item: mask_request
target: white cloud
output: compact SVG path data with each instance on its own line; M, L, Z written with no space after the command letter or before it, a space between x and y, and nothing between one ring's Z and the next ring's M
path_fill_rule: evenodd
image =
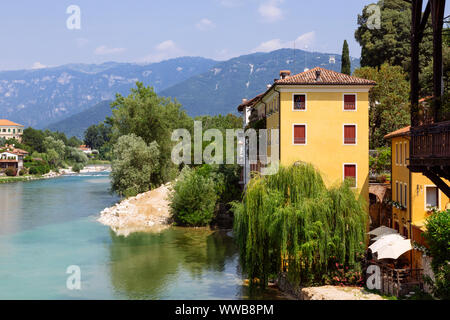
M310 48L314 45L315 37L315 33L316 32L312 31L301 35L296 39L297 40L284 42L280 39L273 39L262 43L256 48L251 51L256 52L269 52L283 48L289 48L294 49L294 41L295 43L295 48L300 49L305 49Z
M34 70L40 69L47 68L47 66L43 64L40 63L40 62L36 62L32 65L32 69L36 69Z
M172 40L167 40L160 43L154 48L154 52L145 57L138 62L158 62L169 59L179 57L185 55L185 52L177 46L175 42Z
M215 24L210 20L206 18L202 18L196 25L196 28L202 31L210 30L211 29L215 28Z
M265 21L270 22L274 22L279 20L283 18L283 13L280 7L279 7L283 0L268 0L268 1L260 5L258 9L259 14L261 15L264 20Z
M123 48L110 48L104 45L97 47L94 52L95 55L105 55L118 54L123 52L127 49Z

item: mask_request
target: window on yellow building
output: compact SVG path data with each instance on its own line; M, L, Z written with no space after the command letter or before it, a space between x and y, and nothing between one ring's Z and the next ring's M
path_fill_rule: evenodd
M397 166L398 164L398 145L396 142L395 147L395 162Z
M408 195L407 190L407 184L404 184L404 205L407 209L408 205L408 198L407 193Z
M357 185L357 168L356 164L344 164L344 179L346 180L350 180L351 182L351 186L356 187Z
M399 165L402 165L403 163L403 150L402 143L400 143L399 150Z
M345 94L344 97L344 109L345 111L356 110L356 95L354 94Z
M298 145L302 145L306 144L306 125L302 124L297 124L295 125L294 126L293 139L294 144Z
M407 160L408 156L407 155L409 154L408 149L408 144L409 143L405 142L404 147L404 159L405 157L404 165L407 165Z
M395 199L398 203L400 201L399 198L399 184L397 180L396 182L396 195L395 193L396 197Z
M305 111L306 109L306 95L304 94L294 94L293 97L293 109L297 111Z
M344 144L356 144L356 125L344 125Z
M426 195L426 206L427 210L429 208L439 207L439 190L437 187L433 186L427 186L425 187L426 191L425 193Z

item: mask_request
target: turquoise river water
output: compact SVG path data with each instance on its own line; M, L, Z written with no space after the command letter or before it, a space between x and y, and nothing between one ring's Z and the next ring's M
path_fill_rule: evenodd
M240 273L237 251L229 232L217 231L171 228L159 234L136 233L127 237L117 236L107 227L97 222L100 211L118 201L117 197L109 193L109 177L105 173L62 177L53 179L5 184L0 185L0 299L234 299L259 298L272 299L281 298L276 291L249 296ZM68 277L67 268L74 265L81 269L81 290L69 290L66 284Z

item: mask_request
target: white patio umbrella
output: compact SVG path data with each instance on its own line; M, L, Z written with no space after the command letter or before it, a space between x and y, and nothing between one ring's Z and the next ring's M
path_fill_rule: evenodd
M404 240L404 239L405 238L398 234L390 234L382 236L381 236L377 241L370 246L369 247L369 248L372 252L373 253L377 252L380 248L384 247L384 246L397 241Z
M395 239L393 240L400 239L405 239L405 237L401 236L401 235L397 233L395 234L388 234L380 236L378 236L372 239L373 241L377 241L383 239Z
M370 235L380 236L390 234L394 234L399 232L391 228L385 226L381 226L367 233Z
M413 249L412 248L410 239L402 239L404 240L400 240L390 243L379 249L378 248L377 255L379 260L384 259L396 259L406 252L407 252Z

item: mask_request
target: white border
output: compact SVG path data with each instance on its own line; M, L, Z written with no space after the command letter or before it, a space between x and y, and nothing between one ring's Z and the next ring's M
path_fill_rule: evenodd
M343 93L342 96L342 110L345 112L357 112L358 108L358 94L356 93ZM353 110L345 110L345 96L348 95L354 95L355 97L355 109Z
M307 128L307 124L305 123L293 123L292 126L292 144L295 146L306 146L308 142L308 137L307 133L308 129ZM305 143L303 144L296 144L295 141L294 130L295 126L303 126L301 125L305 126Z
M439 188L435 185L424 185L424 208L426 212L430 212L429 211L427 207L427 199L426 201L427 194L426 189L430 187L434 187L437 188L438 194L438 205L439 211L441 208L442 201L441 196L441 192Z
M307 93L297 92L293 93L292 94L292 111L295 112L306 112L308 108L308 98ZM294 98L295 95L305 95L305 109L303 110L297 110L293 107L295 107Z
M344 123L342 127L343 131L343 145L346 146L354 146L358 145L358 128L357 124L351 123ZM345 126L354 126L355 128L355 143L351 144L347 143L346 145L345 140Z
M342 167L343 177L343 181L345 181L345 166L348 165L354 165L355 167L355 175L356 173L355 182L355 186L351 188L356 189L358 186L358 167L357 163L344 163Z

